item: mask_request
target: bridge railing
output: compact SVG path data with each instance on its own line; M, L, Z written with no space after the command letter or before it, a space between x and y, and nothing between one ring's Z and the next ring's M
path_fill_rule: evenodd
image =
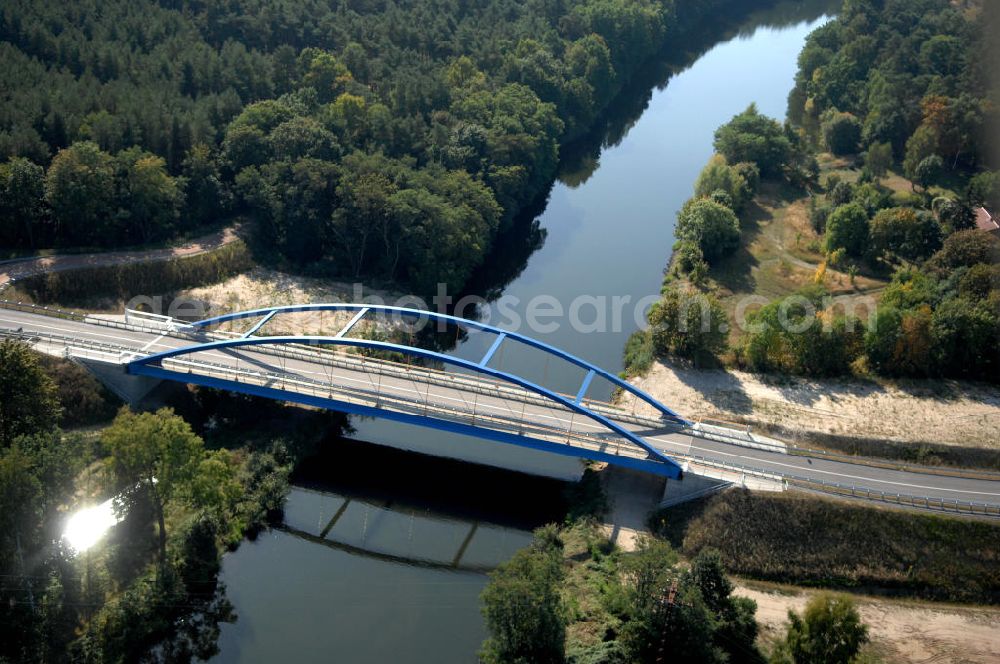
M320 397L336 398L369 405L385 406L416 414L435 414L522 435L528 434L567 444L574 442L589 449L631 456L640 456L640 451L617 440L609 434L590 433L551 427L517 418L479 411L475 404L469 408L411 401L376 390L335 386L312 378L283 374L245 370L193 359L168 359L167 363L187 371L196 369L207 374L278 388L290 392L298 391ZM842 497L859 499L933 511L977 516L1000 517L1000 504L923 496L884 491L862 486L823 481L790 473L769 471L755 466L732 462L723 462L690 453L671 453L674 457L698 465L749 476L768 481L781 481L787 487ZM117 345L49 333L21 333L0 330L0 335L31 341L40 341L63 346L69 356L82 357L119 363L140 354Z
M47 316L60 319L86 323L115 329L145 332L149 333L162 334L166 331L162 324L155 324L151 321L147 324L135 323L110 319L94 314L90 314L30 303L0 299L0 309L5 309ZM195 337L179 332L170 335L182 338L191 339Z
M986 502L939 498L884 491L855 485L824 481L797 475L792 473L768 471L757 467L731 462L721 462L698 455L688 454L674 454L679 457L701 465L726 469L768 480L779 478L789 487L836 496L862 499L908 507L945 512L978 516L1000 517L1000 504Z
M88 340L82 341L72 337L52 333L30 332L20 332L12 330L0 330L0 338L15 339L29 343L45 343L62 349L63 357L76 357L96 360L112 364L120 364L132 354L118 345Z
M488 412L473 400L471 407L456 405L445 406L426 400L420 401L393 395L390 385L375 384L373 389L339 386L311 378L293 374L241 369L204 360L171 358L164 362L173 370L257 385L287 392L303 394L420 415L432 415L520 435L528 435L552 442L576 445L614 455L644 458L642 451L628 445L612 434L574 430L572 420L569 428L549 426L520 417L512 409L508 414ZM20 333L12 331L0 331L0 335L32 342L42 342L63 348L65 356L98 360L118 365L145 354L116 345L51 333Z
M811 448L789 447L789 455L826 459L830 460L915 473L939 475L971 479L983 479L995 481L1000 481L1000 473L982 469L939 466L922 466L886 458L864 457Z
M256 346L254 352L280 357L322 363L343 368L357 368L361 357L364 363L379 367L380 373L414 380L445 381L466 391L543 406L552 403L536 394L513 385L485 377L396 362L302 344L289 345ZM28 303L0 300L0 307L83 322L116 329L133 330L167 335L171 337L194 341L206 338L232 338L232 334L220 332L194 332L169 324L174 320L170 317L127 310L125 322L61 309ZM580 401L586 407L607 417L656 430L674 432L683 431L702 437L744 446L783 452L784 448L757 441L743 432L735 431L728 435L693 430L680 423L635 414L607 402L585 398ZM560 393L564 397L574 399L575 395ZM142 316L149 316L151 320L143 321Z
M288 374L246 370L199 360L170 358L164 361L165 369L257 385L271 389L425 416L435 416L520 435L528 435L552 442L572 444L618 456L645 458L644 451L627 444L612 434L586 432L572 429L572 420L569 428L549 426L517 416L517 412L511 409L508 415L487 412L482 405L474 402L470 406L446 405L428 400L417 401L387 393L391 386L378 384L373 389L337 386L311 378Z

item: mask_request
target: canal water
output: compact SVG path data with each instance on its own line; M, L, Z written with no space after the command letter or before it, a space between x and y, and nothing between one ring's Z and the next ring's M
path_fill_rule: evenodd
M367 446L349 455L311 461L299 475L287 502L285 526L263 534L225 557L221 577L238 619L222 625L216 662L453 663L474 662L485 633L477 602L489 569L529 542L531 528L561 517L561 486L555 482ZM566 316L545 318L557 325L553 331L519 329L613 371L620 370L623 344L642 319L634 307L657 295L672 243L675 213L691 194L696 176L711 155L713 130L753 102L766 114L783 119L799 52L807 34L837 9L836 1L785 2L745 18L739 26L710 26L716 41L682 57L652 64L627 92L598 135L568 151L562 173L539 217L533 242L525 247L522 227L517 241L501 242L495 263L483 270L493 298L480 314L505 327L503 311L524 318L532 301L541 296L560 303L566 312L574 299L584 295L597 305L580 306L578 319L593 324L598 308L607 306L608 327L599 332L575 329ZM580 374L565 367L540 363L537 356L514 349L498 360L508 368L561 391L576 392ZM470 335L455 354L478 359L492 340ZM615 327L609 302L615 297L629 298ZM360 421L358 437L377 441L378 427ZM590 396L607 396L611 388L596 386Z

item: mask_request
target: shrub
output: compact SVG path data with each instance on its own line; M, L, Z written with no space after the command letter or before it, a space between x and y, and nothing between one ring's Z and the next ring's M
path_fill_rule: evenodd
M734 166L729 165L722 155L713 155L709 162L700 173L695 185L695 195L700 198L707 197L715 198L718 191L729 197L729 202L718 201L737 211L741 211L752 198L756 192L759 175L755 174L756 168L751 164L738 164Z
M868 642L868 631L851 599L845 596L837 596L827 593L821 593L810 600L801 616L794 612L789 612L790 623L785 640L778 652L786 652L790 662L797 664L851 664L864 644Z
M852 256L861 256L866 252L869 236L869 227L868 216L865 210L855 202L835 208L827 220L825 243L826 251L831 252L842 247Z
M623 358L624 372L629 376L643 375L649 370L655 358L655 354L651 335L645 330L638 330L629 336L624 349Z
M809 217L811 226L817 234L824 234L827 220L833 208L829 205L816 205L815 198L811 198L810 203Z
M677 236L681 239L697 243L706 259L710 262L730 253L738 247L740 239L739 221L732 209L708 199L689 200L678 215Z
M872 175L876 179L884 177L892 164L893 159L892 148L890 143L874 143L868 147L865 156L865 167Z
M192 257L153 262L133 263L39 275L20 280L17 286L38 303L56 303L70 306L91 303L103 298L128 299L137 294L160 294L217 283L254 267L249 250L243 242L236 241L218 250Z
M92 425L111 420L121 405L121 401L84 368L66 359L52 357L47 355L39 355L39 363L56 384L56 394L62 409L59 424L63 427L74 427Z
M925 189L929 188L933 184L937 182L943 173L944 163L941 157L937 155L930 155L919 162L913 174L915 181Z
M854 194L854 184L830 177L831 182L828 187L828 198L831 204L835 207L847 204L853 200Z
M969 267L979 263L990 264L1000 263L1000 239L990 234L981 232L975 228L954 233L945 239L941 248L931 259L932 266L947 269L954 269L962 266Z
M664 294L663 298L652 306L647 316L651 327L650 332L654 351L661 355L674 354L682 357L695 358L705 355L713 356L722 352L726 344L728 325L726 313L715 297L692 289L670 288Z
M743 113L737 115L728 123L720 127L715 133L714 147L729 163L752 162L759 168L762 175L778 175L791 158L792 146L781 125L776 121L759 113L755 105L751 104Z
M935 198L932 202L931 207L937 217L944 233L949 235L957 231L969 229L975 225L975 216L971 207L964 202L942 196Z
M822 130L824 141L828 149L835 155L844 155L856 153L861 137L861 123L855 115L848 113L832 112L822 125Z
M993 211L1000 209L1000 171L978 173L970 179L966 190L965 197L970 206L984 206Z
M567 615L559 590L564 576L561 548L554 544L552 536L542 536L541 528L532 546L521 550L491 573L489 583L482 594L483 613L491 637L484 643L481 657L485 662L499 664L510 662L531 662L541 664L556 664L563 661Z
M941 229L936 220L929 214L915 211L911 208L900 207L880 210L870 222L870 251L876 256L891 253L912 261L925 259L934 253L941 245Z
M891 192L872 183L863 183L855 188L850 201L857 203L863 207L869 216L873 215L879 210L890 206L892 198Z
M780 371L789 373L821 376L848 373L851 364L861 351L861 331L855 320L833 316L831 312L820 311L825 290L814 286L802 290L788 298L774 301L747 317L748 332L743 339L739 355L749 369L756 371Z

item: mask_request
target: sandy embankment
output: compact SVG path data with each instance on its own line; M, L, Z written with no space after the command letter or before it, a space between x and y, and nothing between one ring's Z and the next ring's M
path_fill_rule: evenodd
M978 608L903 602L854 597L864 622L869 626L870 637L876 650L888 662L961 662L991 664L1000 661L1000 610L993 608ZM787 626L787 614L790 609L801 612L814 591L770 592L738 585L735 593L755 600L758 606L757 617L765 640L772 640L783 634Z
M790 377L774 379L736 371L698 370L657 362L646 376L634 380L636 385L691 419L711 418L759 425L772 424L790 432L809 431L845 436L909 442L927 442L1000 449L1000 388L983 384L949 380L879 382L850 378L814 380Z

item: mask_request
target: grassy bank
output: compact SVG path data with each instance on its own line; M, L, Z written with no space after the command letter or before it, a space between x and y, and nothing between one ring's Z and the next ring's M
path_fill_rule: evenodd
M725 566L733 573L756 579L812 586L958 602L1000 604L1000 525L990 522L910 513L792 494L756 494L744 491L729 491L709 498L654 513L651 525L687 556L694 556L706 547L720 550Z
M18 281L15 291L7 294L8 299L14 297L14 292L24 295L35 303L95 308L110 300L118 302L139 295L159 295L171 293L184 289L210 285L232 277L253 267L253 260L247 247L242 241L237 240L217 250L191 257L160 261L141 262L37 275Z

